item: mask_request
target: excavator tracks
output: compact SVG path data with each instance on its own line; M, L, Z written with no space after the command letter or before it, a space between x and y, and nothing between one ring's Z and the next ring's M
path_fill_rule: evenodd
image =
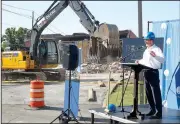
M16 71L2 71L2 81L17 81L30 80L28 81L39 79L37 80L50 81L63 81L65 78L65 74L62 72L42 72L44 71L40 72L32 72Z
M24 72L12 71L14 72L6 71L2 71L2 80L5 81L10 81L11 80L12 81L25 80L29 79L27 80L33 80L37 79L46 81L47 79L46 74L43 72Z

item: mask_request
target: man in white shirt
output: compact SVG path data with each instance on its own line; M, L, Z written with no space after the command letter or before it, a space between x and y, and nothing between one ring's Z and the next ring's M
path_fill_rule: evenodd
M143 58L140 60L138 60L135 62L146 66L152 68L151 70L145 70L144 75L145 78L146 94L148 101L151 110L150 111L146 116L151 116L150 118L154 119L152 118L158 119L162 118L162 101L160 87L159 73L158 69L160 69L162 64L164 61L164 56L160 48L158 47L154 44L155 34L152 32L148 32L147 36L144 38L147 49L145 50L143 54Z

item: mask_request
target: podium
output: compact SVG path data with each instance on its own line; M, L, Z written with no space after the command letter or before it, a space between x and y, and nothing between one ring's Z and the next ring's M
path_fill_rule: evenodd
M141 112L138 111L138 89L139 73L143 70L149 70L153 68L151 68L141 64L135 63L120 63L124 66L122 67L127 66L134 70L135 73L134 78L134 92L133 105L133 109L131 113L127 116L127 119L135 119L142 118L142 116L139 117L139 115L142 115Z

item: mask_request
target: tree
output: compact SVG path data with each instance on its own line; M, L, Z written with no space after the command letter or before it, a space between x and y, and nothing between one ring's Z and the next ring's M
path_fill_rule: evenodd
M24 42L25 34L27 33L28 29L27 28L23 28L23 27L18 28L18 29L17 31L15 27L10 27L12 28L7 28L5 32L5 35L3 35L3 39L4 38L9 42L10 46L11 47L15 47L24 46Z
M20 27L16 32L16 38L18 42L18 44L24 44L24 39L26 32L27 34L28 29L26 28L24 28Z
M6 35L2 35L1 42L1 43L6 40Z
M1 45L4 50L7 46L8 48L8 42L7 41L3 41L1 44Z
M1 42L1 50L4 51L7 46L8 48L9 43L8 45L8 42L5 40Z
M12 45L16 44L16 29L13 27L9 28L7 28L5 32L6 38L7 41Z

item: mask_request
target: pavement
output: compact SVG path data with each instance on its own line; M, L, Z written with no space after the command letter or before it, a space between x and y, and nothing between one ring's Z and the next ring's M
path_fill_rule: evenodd
M64 106L64 82L60 82L62 83L45 83L44 90L44 95L45 107L37 109L29 107L28 105L29 101L29 95L30 87L29 83L2 83L2 123L49 123L55 119L58 115L60 115L61 111ZM89 80L90 81L82 82L80 83L79 100L79 108L80 110L78 114L79 122L82 123L90 123L91 118L91 114L88 111L88 109L97 108L102 107L104 98L107 90L107 87L99 87L99 86L97 82L93 82ZM96 92L97 97L97 101L93 102L89 102L88 99L88 90L89 88L93 88ZM99 116L99 117L95 116L95 123L109 123L109 120L103 118ZM58 120L53 123L58 123L59 121Z
M91 81L101 81L99 80L104 81L108 81L109 79L109 73L102 73L104 74L100 73L96 73L98 74L81 74L81 79L83 82L88 81L88 82ZM119 81L117 80L122 80L122 77L119 76L123 74L117 73L111 73L111 78L114 78L112 79ZM130 73L128 71L127 76L126 74L124 78L128 78ZM133 74L131 74L131 79L133 76Z

